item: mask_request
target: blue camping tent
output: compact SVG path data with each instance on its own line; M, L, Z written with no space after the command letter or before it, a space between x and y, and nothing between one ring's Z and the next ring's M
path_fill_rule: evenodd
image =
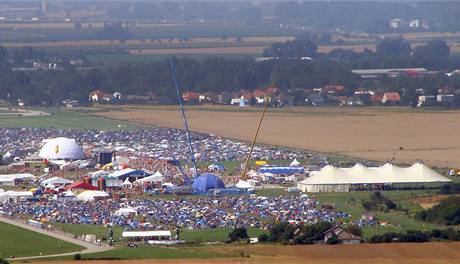
M220 178L218 178L215 174L209 173L205 173L197 177L193 182L192 188L194 194L206 194L209 189L218 189L225 188L225 185Z
M305 173L305 171L303 167L275 167L263 166L265 167L260 167L258 171L260 173L282 174L285 174L290 175L298 173L301 174Z

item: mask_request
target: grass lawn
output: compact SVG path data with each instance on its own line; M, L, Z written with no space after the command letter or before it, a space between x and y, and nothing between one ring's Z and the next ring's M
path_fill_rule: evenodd
M186 242L196 243L211 242L220 241L222 242L228 239L228 233L231 232L231 228L221 228L219 229L189 230L183 229L180 233L180 239L186 240ZM95 234L98 238L107 237L109 230L109 228L102 226L86 224L79 224L75 225L69 224L55 223L54 226L67 232L78 235ZM121 235L123 231L121 227L113 227L114 235L114 239L117 241L122 241ZM255 228L249 228L248 233L249 237L257 237L265 231Z
M73 129L85 129L108 130L115 130L117 129L132 130L138 129L146 127L141 125L123 121L119 121L75 112L60 111L56 109L48 109L43 111L51 112L53 115L45 116L24 117L10 116L0 116L0 127L21 127L44 128Z
M0 222L0 258L6 258L12 255L17 257L32 256L41 254L45 255L52 254L56 254L77 251L84 249L83 247L67 242L45 235L41 234L8 224Z

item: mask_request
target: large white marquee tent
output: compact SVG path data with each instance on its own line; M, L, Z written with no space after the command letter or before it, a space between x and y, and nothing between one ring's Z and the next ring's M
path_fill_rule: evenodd
M44 145L41 149L39 153L40 157L51 160L75 160L84 159L85 157L82 147L77 144L74 139L72 139L61 137L56 138L44 140Z
M418 184L441 183L452 181L421 163L416 163L409 167L404 168L388 163L380 167L368 167L358 164L350 168L338 168L330 165L323 167L320 171L312 172L310 177L298 183L298 188L304 192L348 192L358 186L383 185L397 184L399 185Z

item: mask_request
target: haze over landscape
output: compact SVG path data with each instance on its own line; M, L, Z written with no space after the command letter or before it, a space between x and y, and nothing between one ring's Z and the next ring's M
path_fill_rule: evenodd
M93 263L336 263L457 263L460 256L460 147L457 134L460 128L460 1L245 1L39 0L1 1L0 6L0 263L74 263L81 260Z

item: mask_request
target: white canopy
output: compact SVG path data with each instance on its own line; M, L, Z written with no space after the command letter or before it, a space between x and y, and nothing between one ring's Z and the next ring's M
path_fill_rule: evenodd
M69 190L64 193L64 197L75 197L76 195L70 190Z
M86 202L95 200L95 199L99 198L103 198L108 197L108 194L106 192L102 191L87 190L77 195L77 197L78 199Z
M162 176L155 176L156 172L154 175L143 178L135 181L134 183L139 184L147 183L158 182L162 182L164 181L164 177Z
M301 165L299 161L296 159L294 159L290 164L291 167L296 167Z
M380 167L368 167L358 164L350 168L338 168L329 165L324 167L319 171L310 173L311 176L298 184L299 188L305 190L304 186L321 185L340 185L363 184L387 184L410 183L424 183L451 182L448 178L444 177L438 173L421 163L416 163L409 167L403 168L388 163Z
M69 184L73 183L73 181L58 177L53 177L42 181L41 185L43 186L52 185L62 185Z
M124 238L128 238L147 237L171 237L171 232L168 230L164 231L125 231L122 233L122 237Z
M25 197L29 197L33 196L33 194L32 192L24 191L8 191L6 192L1 192L0 195L0 202L8 201L10 199L15 199Z
M157 171L152 175L157 177L161 177L164 175L162 174L158 171Z
M125 207L127 208L121 208L115 212L115 215L120 216L128 216L132 214L137 214L137 212L134 208L130 207Z
M243 189L250 189L254 188L248 181L240 180L239 180L237 184L236 183L235 187Z

